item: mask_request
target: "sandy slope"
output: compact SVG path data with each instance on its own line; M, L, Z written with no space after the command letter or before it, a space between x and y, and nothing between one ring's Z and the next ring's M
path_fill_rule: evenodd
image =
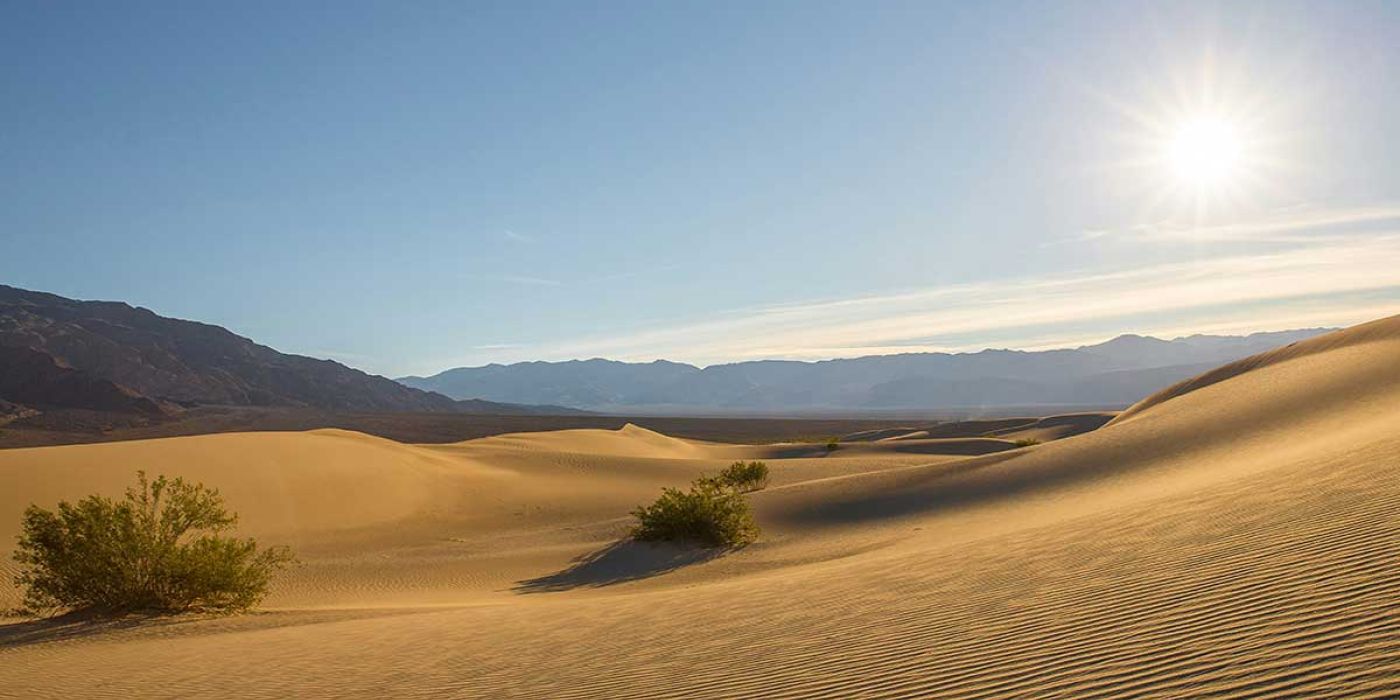
M840 438L843 443L879 442L899 440L991 437L1009 440L1030 439L1045 441L1060 439L1094 430L1111 421L1118 414L1111 412L1087 412L1039 417L1021 417L986 419L973 419L922 426L911 426L876 429L847 434Z
M1385 697L1400 693L1400 395L1399 316L1327 336L1228 367L1144 401L1101 430L1044 445L969 457L910 454L882 447L926 438L871 443L825 456L804 447L739 448L677 440L635 429L499 437L440 447L406 446L347 433L253 434L0 452L0 528L12 527L22 504L117 487L135 463L220 484L257 535L297 544L309 563L279 584L270 613L229 619L112 626L16 625L0 631L0 693L23 697L905 697ZM676 549L611 544L625 527L624 512L659 489L744 455L767 458L779 473L774 487L753 497L766 537L751 548L710 561Z
M215 484L240 516L241 532L294 547L304 564L281 578L268 604L277 607L377 606L458 603L508 594L517 582L566 568L571 560L608 545L626 532L628 511L654 498L663 486L679 486L739 459L767 459L775 469L774 485L916 464L967 453L967 446L954 440L912 451L864 447L828 455L822 445L739 446L680 440L629 425L621 430L576 430L498 436L449 445L413 446L347 431L230 434L0 451L0 544L13 543L24 507L33 501L47 506L94 492L120 494L138 469ZM0 584L0 608L18 603L17 590ZM0 569L13 573L7 550Z

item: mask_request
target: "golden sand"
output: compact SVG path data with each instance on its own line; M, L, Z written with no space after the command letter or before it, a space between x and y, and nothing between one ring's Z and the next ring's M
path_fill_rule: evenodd
M1321 337L1222 368L1151 397L1097 431L1027 448L979 454L978 439L875 441L827 453L819 446L730 446L675 439L634 427L501 436L443 446L415 446L339 431L240 434L0 451L0 538L11 543L24 505L120 491L138 468L217 485L242 517L242 532L295 547L305 564L279 578L265 612L241 617L96 625L21 623L0 627L0 697L367 697L382 698L959 697L1394 697L1400 683L1400 316ZM623 543L628 509L740 457L766 459L775 473L772 487L751 497L765 534L755 546L717 558L681 548ZM0 605L14 604L17 592L0 586Z

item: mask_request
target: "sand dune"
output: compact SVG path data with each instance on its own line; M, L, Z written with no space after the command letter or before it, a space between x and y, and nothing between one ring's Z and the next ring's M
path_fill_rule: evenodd
M681 440L629 425L617 431L587 429L497 436L455 444L415 446L341 430L230 434L0 451L0 542L14 542L23 508L32 502L48 506L95 492L118 495L141 469L216 485L241 517L240 532L295 547L305 564L281 579L270 604L280 606L371 606L461 602L507 591L519 580L565 568L574 559L625 535L627 512L654 498L664 486L682 486L702 473L713 472L738 459L772 460L775 485L929 462L928 454L876 448L828 456L824 446L811 444L744 446ZM18 592L0 585L0 609L18 603ZM934 454L964 455L963 446L952 444ZM12 574L8 551L0 569Z
M1010 440L1027 439L1046 441L1064 438L1094 430L1111 421L1117 414L1110 412L1088 412L1040 417L1022 417L966 420L921 426L910 426L876 429L847 434L841 437L842 443L878 442L900 440L992 437Z
M266 613L236 618L90 627L26 623L0 630L0 693L18 697L966 697L1392 697L1400 692L1400 380L1400 316L1336 333L1228 366L1149 398L1099 430L1041 445L972 456L908 453L900 449L1006 440L941 440L931 434L851 445L830 454L808 445L741 447L675 439L635 428L504 436L441 446L409 446L345 432L225 435L0 452L0 536L10 538L23 505L118 489L138 466L219 484L255 535L297 545L307 563L280 581ZM629 507L739 457L771 459L775 485L751 498L766 533L757 545L718 558L670 548L620 543Z

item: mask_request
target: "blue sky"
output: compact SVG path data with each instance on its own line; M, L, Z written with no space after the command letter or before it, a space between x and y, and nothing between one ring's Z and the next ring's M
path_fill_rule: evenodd
M168 315L214 322L270 345L395 376L494 361L602 356L709 363L761 357L815 358L927 349L1066 346L1126 333L1236 332L1351 323L1400 311L1400 6L1392 3L561 3L78 3L2 1L0 19L0 282L74 297L124 300ZM1229 181L1204 187L1166 171L1161 153L1181 122L1204 112L1227 115L1249 151Z

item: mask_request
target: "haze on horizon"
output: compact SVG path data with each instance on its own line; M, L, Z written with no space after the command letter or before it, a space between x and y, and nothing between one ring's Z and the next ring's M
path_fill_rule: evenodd
M881 3L429 3L280 4L0 4L0 187L0 283L80 298L129 301L168 315L215 323L273 346L395 376L496 362L596 357L712 363L763 358L817 359L898 352L1075 346L1128 332L1166 336L1347 325L1400 312L1400 93L1390 88L1400 63L1393 35L1400 8L1390 3L955 4Z

